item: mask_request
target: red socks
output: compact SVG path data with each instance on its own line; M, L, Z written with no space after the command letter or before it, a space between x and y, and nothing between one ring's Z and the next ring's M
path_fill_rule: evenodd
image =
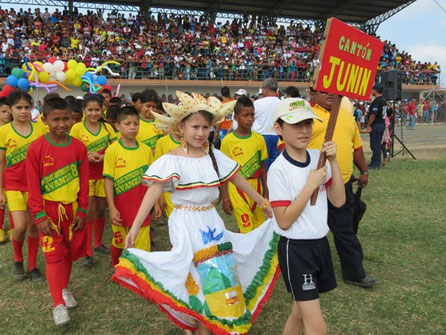
M118 248L113 245L110 246L111 258L111 266L114 268L119 262L119 257L121 256L122 250L123 249Z
M28 271L30 271L36 268L36 262L39 245L39 238L33 238L28 236Z
M87 256L93 256L92 245L91 247L92 237L92 224L91 220L86 220L85 222L85 226L87 238Z
M54 263L47 263L46 268L46 275L50 291L53 301L55 307L60 304L66 305L62 295L62 290L68 287L71 271L72 265L72 261L66 258L60 262Z
M13 239L12 241L13 245L14 253L14 261L17 262L23 262L23 247L24 241L17 241Z
M0 208L0 229L4 229L4 218L5 210L4 208Z
M62 295L62 290L66 287L63 287L65 283L64 278L65 266L65 260L55 263L47 263L46 268L46 275L49 288L53 301L55 307L61 304L65 306L65 302Z
M102 245L102 238L105 226L105 218L102 219L94 218L94 247L97 248Z

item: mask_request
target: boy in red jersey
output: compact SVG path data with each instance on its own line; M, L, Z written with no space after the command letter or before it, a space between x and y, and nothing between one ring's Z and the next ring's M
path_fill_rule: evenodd
M56 325L62 325L70 321L67 308L74 307L78 304L68 288L69 280L73 261L86 256L86 248L87 240L84 225L88 203L89 181L87 150L85 145L78 140L68 135L72 122L67 103L61 98L54 98L48 100L43 107L43 121L49 128L49 133L41 137L29 146L26 162L29 193L28 205L39 230L40 243L46 260L46 271L49 288L54 302L53 319Z

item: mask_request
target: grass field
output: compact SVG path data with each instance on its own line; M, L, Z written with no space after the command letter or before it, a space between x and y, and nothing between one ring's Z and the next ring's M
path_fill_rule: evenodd
M381 280L381 285L369 290L348 286L342 282L338 257L332 243L332 252L338 283L337 289L322 296L323 311L327 321L329 334L357 335L368 334L430 334L435 335L446 334L446 228L446 196L445 192L446 168L446 159L412 161L399 158L392 161L387 168L371 172L369 187L362 194L369 207L360 226L359 236L364 250L364 265L368 274ZM97 255L95 268L88 270L75 263L71 283L71 288L80 305L69 313L73 322L64 328L56 329L52 321L52 303L46 283L14 282L11 275L12 247L11 242L0 246L0 334L147 334L172 335L183 333L149 302L111 282L108 271L108 258L104 255ZM258 335L281 334L281 329L289 313L291 300L280 278L272 296L249 334ZM169 245L166 225L155 225L156 250L167 250ZM234 229L234 222L225 215L228 227ZM39 268L44 269L43 257L39 251ZM108 229L107 241L111 236Z

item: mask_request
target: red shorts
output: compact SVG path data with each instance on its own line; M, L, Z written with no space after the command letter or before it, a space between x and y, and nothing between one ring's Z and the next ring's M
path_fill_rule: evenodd
M74 230L72 226L77 208L77 203L74 203L66 205L57 202L45 201L45 212L49 219L50 219L52 235L50 236L39 233L41 247L47 263L55 263L61 261L66 257L72 261L87 256L87 235L85 225L81 231Z

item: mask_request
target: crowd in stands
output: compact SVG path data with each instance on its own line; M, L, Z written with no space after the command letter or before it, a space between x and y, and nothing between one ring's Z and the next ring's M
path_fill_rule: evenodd
M158 13L146 19L139 15L130 14L126 16L113 11L109 13L88 11L85 15L76 9L70 14L66 8L62 11L57 9L52 14L46 7L42 12L39 8L24 10L4 9L0 8L0 74L5 75L27 55L36 60L45 60L52 56L65 60L74 59L82 61L88 66L94 67L107 60L116 60L122 63L112 69L123 77L133 79L160 79L261 80L269 77L289 81L310 81L316 66L323 34L321 30L293 22L287 26L274 24L264 18L247 15L239 20L213 23L205 17L193 17ZM379 66L384 71L395 69L403 71L404 83L417 84L436 84L440 67L436 64L416 62L407 52L400 52L395 45L387 42Z

